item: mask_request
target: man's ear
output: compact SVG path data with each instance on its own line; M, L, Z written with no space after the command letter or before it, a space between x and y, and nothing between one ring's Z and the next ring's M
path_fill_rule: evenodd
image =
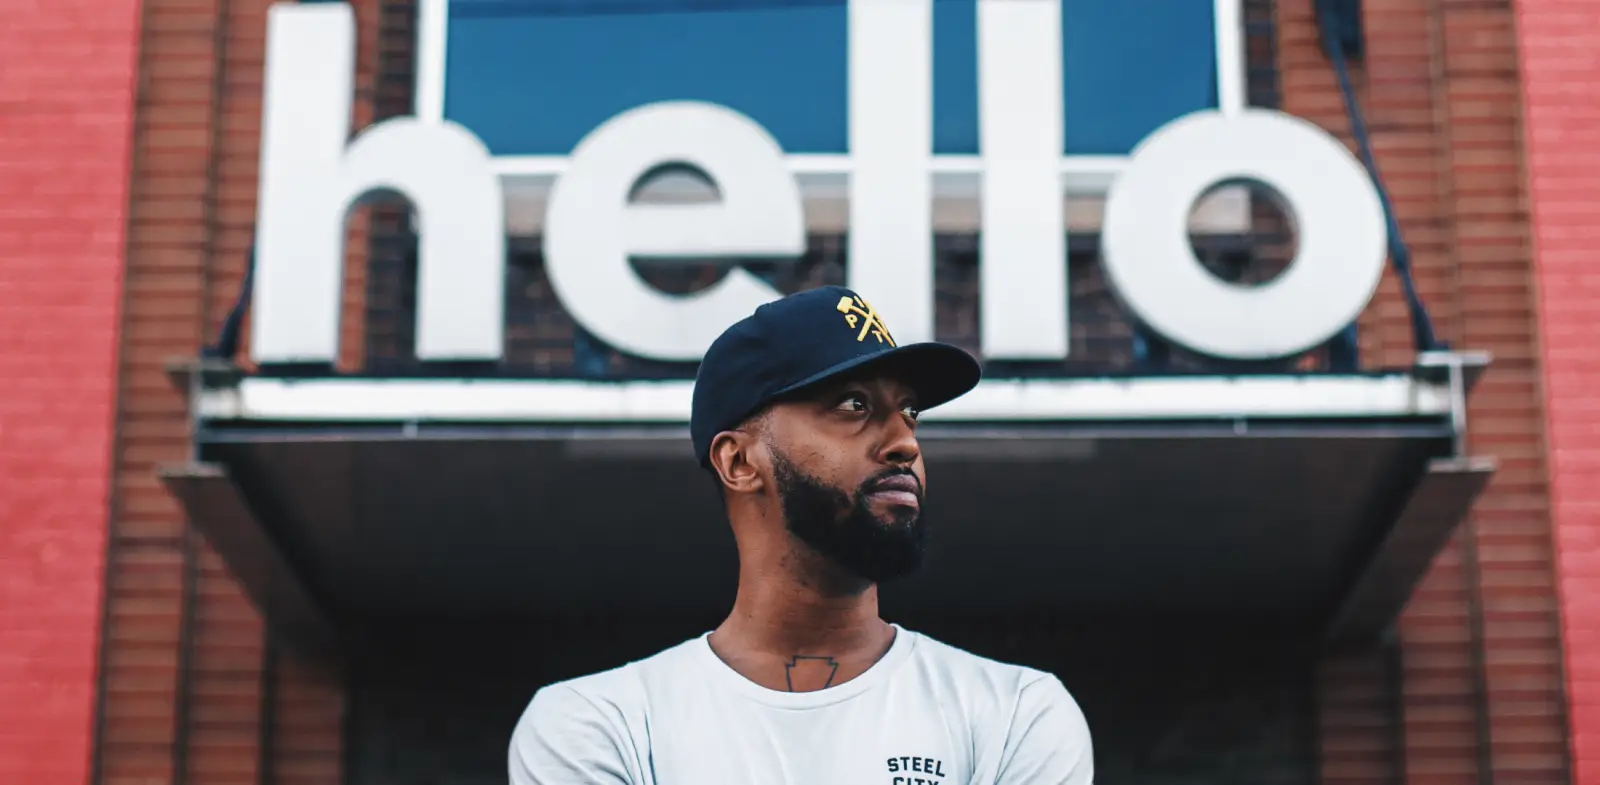
M758 493L765 485L758 463L763 459L755 454L761 447L761 441L752 433L742 430L732 430L719 433L712 441L709 451L711 467L719 476L726 490L735 493Z

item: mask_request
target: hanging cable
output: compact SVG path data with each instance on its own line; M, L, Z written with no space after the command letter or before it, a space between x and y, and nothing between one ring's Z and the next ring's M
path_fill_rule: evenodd
M1376 188L1386 218L1389 255L1406 301L1412 325L1414 346L1418 352L1446 349L1446 345L1437 340L1430 317L1415 288L1410 251L1403 238L1393 205L1375 161L1365 121L1355 95L1346 59L1346 46L1351 45L1357 21L1353 16L1359 14L1359 4L1337 0L1315 0L1323 49L1333 66L1347 111L1348 118L1363 161Z
M248 249L245 272L236 301L230 309L221 326L216 343L203 349L202 356L209 359L231 359L236 356L238 350L243 320L247 312L253 289L253 279L256 263L256 247L253 240Z

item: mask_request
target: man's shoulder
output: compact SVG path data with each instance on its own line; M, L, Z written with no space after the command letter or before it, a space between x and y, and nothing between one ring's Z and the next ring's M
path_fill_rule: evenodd
M659 651L651 655L608 669L550 683L538 689L530 701L529 709L530 713L542 708L557 709L561 711L589 711L624 710L645 700L645 682L658 673L683 667L688 663L686 649L696 641L690 640Z
M924 669L936 674L946 675L956 683L980 685L997 694L1015 695L1037 682L1056 679L1052 674L1032 667L978 654L922 633L917 633L918 637L915 655Z
M511 781L516 785L544 782L624 783L638 781L638 772L633 767L636 730L645 724L647 696L644 684L650 672L683 666L687 642L624 665L548 684L534 692L513 730L508 752Z
M1061 681L1048 671L982 655L922 635L917 642L918 678L938 690L940 702L956 707L972 729L976 746L998 756L993 762L998 767L1020 754L1025 762L1058 748L1068 759L1051 763L1052 770L1068 770L1077 765L1078 756L1088 756L1092 744L1081 709ZM1085 779L1050 779L1049 782L1092 782L1092 773ZM1028 768L1022 763L1012 763L1012 767Z

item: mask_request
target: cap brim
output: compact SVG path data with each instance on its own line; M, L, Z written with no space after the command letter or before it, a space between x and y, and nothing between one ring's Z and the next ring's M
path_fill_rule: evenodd
M778 390L776 396L790 395L844 377L864 373L886 373L899 379L916 393L918 409L928 410L953 400L972 390L982 378L981 365L969 353L953 345L935 342L925 342L897 347L890 350L845 361Z

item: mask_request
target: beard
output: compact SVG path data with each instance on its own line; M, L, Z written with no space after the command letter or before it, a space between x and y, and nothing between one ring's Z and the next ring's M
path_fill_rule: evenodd
M922 563L926 536L919 503L916 509L893 508L887 519L879 516L869 507L867 489L886 478L910 473L906 470L888 470L867 478L852 494L828 485L803 472L781 455L774 453L774 475L787 531L802 543L849 574L865 582L876 584L912 574Z

